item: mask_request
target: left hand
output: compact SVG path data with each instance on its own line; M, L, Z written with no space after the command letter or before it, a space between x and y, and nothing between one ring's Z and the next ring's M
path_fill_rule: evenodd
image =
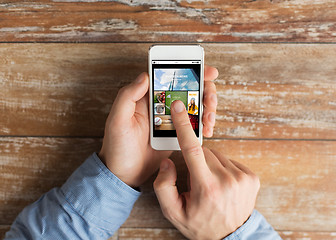
M99 156L109 169L120 179L131 187L138 187L148 179L159 167L161 160L168 157L173 152L169 151L158 151L151 148L149 140L149 108L148 97L149 79L147 73L142 73L137 77L136 81L129 85L122 88L118 93L106 122L103 143ZM204 92L203 135L210 138L213 134L213 128L215 124L215 118L217 103L216 87L213 81L218 75L218 69L209 66L205 66L204 73Z

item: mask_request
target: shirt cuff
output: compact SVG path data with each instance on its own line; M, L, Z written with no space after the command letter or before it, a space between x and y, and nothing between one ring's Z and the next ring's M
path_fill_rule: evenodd
M70 205L76 212L82 216L84 220L101 228L112 229L120 227L128 217L136 200L137 200L141 193L132 188L115 176L102 162L95 152L75 171L61 188L61 191Z
M256 210L253 210L252 214L246 222L234 232L232 233L228 236L223 239L224 240L245 240L264 239L281 240L280 236L277 233L261 214Z

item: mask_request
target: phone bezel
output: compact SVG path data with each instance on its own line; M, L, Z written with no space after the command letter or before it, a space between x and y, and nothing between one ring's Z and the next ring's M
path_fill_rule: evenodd
M154 104L153 100L152 67L152 60L201 60L200 75L200 88L199 92L200 96L199 109L199 136L198 138L202 145L203 137L203 126L202 122L203 110L203 99L204 77L204 49L199 45L154 45L150 47L148 60L150 83L149 93L149 97L150 129L150 142L153 149L160 150L180 150L177 138L175 137L153 137L153 129L154 125L153 114Z

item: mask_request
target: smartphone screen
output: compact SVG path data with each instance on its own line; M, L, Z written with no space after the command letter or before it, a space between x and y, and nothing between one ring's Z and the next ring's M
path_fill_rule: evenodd
M152 60L152 82L153 90L152 94L153 98L153 122L153 137L176 137L176 131L173 124L171 116L171 105L173 101L178 100L182 101L184 104L188 113L189 119L197 137L199 137L200 98L200 82L201 60L156 60Z

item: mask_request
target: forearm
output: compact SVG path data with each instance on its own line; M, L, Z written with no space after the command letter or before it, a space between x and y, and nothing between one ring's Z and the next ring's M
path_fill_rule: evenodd
M249 219L239 228L234 232L222 240L256 240L254 239L263 240L270 240L268 239L277 240L281 240L281 238L278 234L260 213L256 210L254 210Z
M61 188L55 188L45 194L37 201L24 209L19 215L7 233L5 239L38 239L42 238L47 239L106 239L114 233L123 223L127 219L135 201L139 198L140 193L130 187L117 178L114 174L110 172L94 153L76 170Z

